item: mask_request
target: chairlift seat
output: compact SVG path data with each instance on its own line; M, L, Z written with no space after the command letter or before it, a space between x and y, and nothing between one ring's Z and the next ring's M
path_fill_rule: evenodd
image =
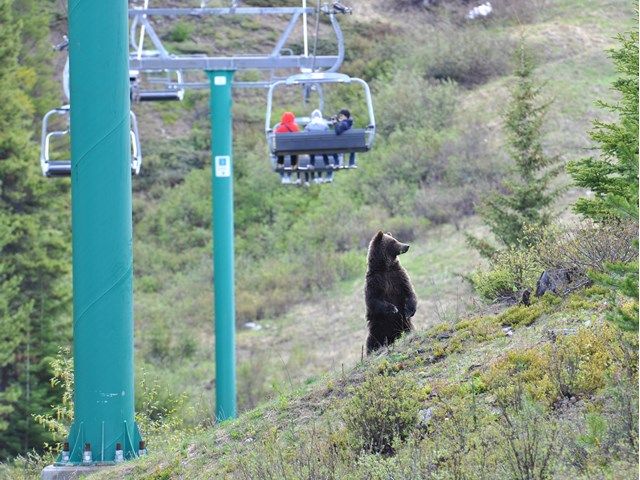
M57 161L49 161L43 174L47 177L69 177L71 174L71 160L59 160ZM132 165L132 174L137 174L137 173Z
M171 90L167 91L159 90L157 91L149 90L137 92L136 99L141 102L152 101L182 101L184 94L184 90Z
M285 133L273 134L272 153L279 156L286 155L300 155L305 154L324 155L331 155L337 153L365 152L369 150L367 143L367 133L365 129L351 129L344 132L340 135L336 135L334 131L322 132L307 132Z
M70 176L71 170L71 160L59 160L57 161L49 161L46 169L45 176L50 177L61 177Z

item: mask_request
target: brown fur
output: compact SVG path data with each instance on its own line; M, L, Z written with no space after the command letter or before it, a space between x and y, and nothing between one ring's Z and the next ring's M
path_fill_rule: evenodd
M403 333L413 330L411 319L415 313L417 305L417 299L409 277L406 271L399 263L397 256L409 250L409 245L401 243L389 234L379 231L372 239L369 246L365 290L366 316L368 325L367 354L383 346L391 344Z

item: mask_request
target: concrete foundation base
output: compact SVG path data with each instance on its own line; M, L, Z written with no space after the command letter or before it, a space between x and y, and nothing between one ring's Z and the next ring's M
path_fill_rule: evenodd
M96 465L88 466L61 466L49 465L42 470L40 480L79 480L92 473L112 467L110 465L102 466L94 466Z

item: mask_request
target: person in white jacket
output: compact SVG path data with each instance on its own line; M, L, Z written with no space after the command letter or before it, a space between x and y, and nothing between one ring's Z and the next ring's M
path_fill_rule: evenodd
M323 118L322 113L319 109L315 109L311 114L311 121L305 126L304 130L308 132L325 132L329 130L328 122ZM328 182L332 182L333 178L333 171L328 169L325 181ZM315 169L315 155L311 154L310 157L310 163L311 169ZM329 160L327 155L323 155L323 159L325 167L329 166ZM319 172L318 175L314 180L318 183L322 183L322 176Z

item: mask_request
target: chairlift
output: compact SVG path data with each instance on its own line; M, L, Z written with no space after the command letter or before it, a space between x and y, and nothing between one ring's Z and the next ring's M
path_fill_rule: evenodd
M343 74L331 72L313 72L294 75L284 80L273 82L268 91L265 130L266 139L273 167L277 170L276 157L285 157L284 170L293 170L291 163L291 157L298 157L298 170L304 170L308 168L308 155L332 157L338 154L363 153L367 152L372 148L375 137L375 119L370 90L368 84L364 80ZM337 136L333 130L325 132L308 132L303 130L293 133L275 133L278 123L271 125L271 119L274 91L279 87L301 86L306 89L313 89L318 91L322 102L323 85L332 84L343 84L348 85L353 83L360 85L364 90L368 114L368 123L366 128L352 128ZM306 117L299 117L295 120L302 127L309 121ZM315 171L333 170L332 166L314 167Z
M40 163L43 175L47 177L59 177L70 176L71 172L71 160L67 159L63 160L51 160L51 142L53 138L59 138L69 135L69 128L62 130L50 130L49 123L50 118L55 115L63 116L67 116L67 125L70 111L69 105L63 105L61 107L51 110L44 115L42 125ZM131 172L136 175L139 174L142 163L142 156L138 130L137 118L132 111L130 112L131 126L130 134L131 140Z
M131 68L129 74L132 101L182 101L185 91L182 71L165 69L156 71L155 70L142 72ZM170 58L169 54L148 21L147 15L133 15L130 28L129 41L132 50L129 55L129 60L139 60L143 58ZM143 49L145 36L149 37L155 49ZM143 8L145 11L148 7L149 0L145 0Z
M131 90L131 100L140 102L155 101L183 101L185 91L182 72L180 70L146 71L142 73L136 70L130 70L129 74ZM144 83L141 81L144 77Z

